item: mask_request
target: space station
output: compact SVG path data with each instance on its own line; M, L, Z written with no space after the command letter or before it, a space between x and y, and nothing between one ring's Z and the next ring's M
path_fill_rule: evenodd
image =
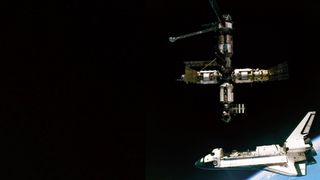
M217 51L214 52L215 56L213 60L205 61L190 61L184 62L185 66L185 73L177 80L187 83L192 83L205 85L212 84L216 84L220 86L219 100L222 106L221 120L227 123L229 123L236 114L244 114L246 110L244 103L235 103L234 96L234 92L233 94L235 84L254 83L273 81L281 80L285 80L289 78L288 69L288 62L282 62L275 66L267 69L253 68L235 68L232 66L233 46L233 22L230 14L223 14L221 13L215 0L209 0L210 4L216 16L217 22L214 22L204 25L209 27L205 29L198 31L178 36L169 37L169 41L173 43L179 40L198 35L210 32L214 32L218 35L217 42Z

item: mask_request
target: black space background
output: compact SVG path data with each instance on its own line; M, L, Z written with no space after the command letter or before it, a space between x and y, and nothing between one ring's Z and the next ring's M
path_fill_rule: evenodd
M167 41L168 36L198 30L201 24L211 22L214 18L206 0L197 2L158 0L140 2L134 1L106 1L96 0L90 1L68 0L63 2L57 1L37 1L13 2L1 1L0 6L1 34L0 39L1 71L0 124L1 160L1 179L159 179L218 179L223 177L242 179L254 173L253 171L215 172L198 170L193 165L195 161L215 147L223 147L227 149L248 149L260 144L281 143L301 119L308 110L319 110L318 42L319 38L319 4L315 2L269 1L235 1L227 0L218 2L222 11L231 13L235 22L233 67L269 67L285 60L289 62L290 80L281 82L235 86L235 101L246 103L248 108L246 115L226 125L217 119L218 88L214 86L188 86L175 80L183 71L183 60L211 59L216 41L213 34L209 34L171 44ZM313 138L319 134L319 118L316 118L310 134Z

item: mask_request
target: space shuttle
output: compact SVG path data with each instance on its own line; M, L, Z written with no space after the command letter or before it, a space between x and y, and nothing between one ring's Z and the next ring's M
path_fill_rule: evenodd
M234 169L238 170L247 169L251 169L264 170L288 176L305 176L307 173L307 166L316 163L316 161L313 156L317 155L310 140L307 136L311 127L316 111L312 111L307 113L303 119L286 140L283 146L277 144L257 146L254 151L243 151L245 152L233 151L230 153L225 152L222 148L214 148L211 153L205 156L196 162L195 165L199 168L207 170L221 170Z

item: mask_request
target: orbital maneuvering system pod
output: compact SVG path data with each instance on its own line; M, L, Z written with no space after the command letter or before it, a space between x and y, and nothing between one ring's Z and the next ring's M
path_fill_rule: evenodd
M286 62L268 69L250 68L235 69L232 67L233 43L233 22L230 14L221 14L215 0L209 0L211 7L212 7L217 18L217 22L206 24L208 28L203 30L175 37L169 37L169 42L174 42L178 40L213 31L218 34L217 50L215 53L215 58L210 61L191 61L185 62L185 72L180 79L186 83L207 84L220 84L220 101L222 105L222 112L221 119L225 122L230 122L233 116L237 114L242 114L245 112L245 108L244 104L235 104L233 92L234 84L241 83L247 83L262 82L278 80L283 80L288 78L288 67Z

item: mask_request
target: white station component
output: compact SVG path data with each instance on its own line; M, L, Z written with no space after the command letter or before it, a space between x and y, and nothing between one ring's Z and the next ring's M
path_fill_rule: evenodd
M232 103L234 101L233 86L232 84L228 83L224 83L220 85L220 102L227 103Z
M203 70L198 72L198 76L200 80L200 84L217 84L219 79L222 76L220 72L216 70Z
M234 69L232 76L234 82L237 83L245 83L262 82L267 81L269 80L269 76L270 74L268 70L260 69L244 68L242 69Z
M196 162L195 165L201 169L214 170L224 170L225 168L232 169L261 169L289 176L303 176L307 174L307 165L315 164L316 162L313 156L316 156L316 152L306 137L308 134L316 112L308 112L301 122L299 124L287 139L283 146L277 145L278 144L258 146L254 151L243 151L245 152L234 151L230 153L226 153L222 148L214 148L211 153L205 156Z

